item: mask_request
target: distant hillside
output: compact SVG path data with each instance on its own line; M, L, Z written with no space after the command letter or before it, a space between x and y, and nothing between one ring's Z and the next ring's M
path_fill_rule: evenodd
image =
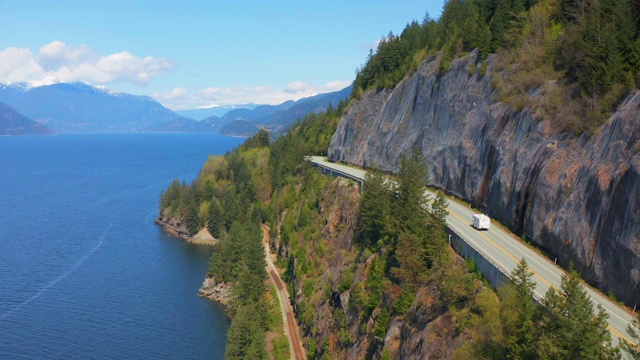
M174 112L182 116L188 117L199 121L207 118L214 117L221 117L231 111L235 109L253 109L258 105L251 103L247 104L229 105L224 106L220 106L208 108L196 109L178 110L174 110Z
M50 128L32 120L16 111L8 105L0 102L0 135L25 135L36 134L43 135L54 134L54 131Z
M317 95L312 97L301 99L294 104L283 111L278 111L255 122L268 128L275 133L280 133L284 131L297 120L311 113L317 113L324 112L331 103L334 109L341 101L345 101L351 94L353 87L351 86L339 91Z
M235 120L230 123L226 125L220 130L220 134L224 135L239 136L250 136L258 132L259 128L252 123L244 120Z
M184 117L179 117L174 120L142 129L143 132L151 132L174 133L189 133L212 132L217 132L210 124L203 121L198 121L190 118Z
M8 86L0 84L0 101L7 103L21 113L56 130L57 132L72 133L116 132L133 132L182 118L149 97L118 93L93 87L83 83L59 83L52 85L30 88L20 84Z
M253 109L238 109L230 111L218 120L221 125L225 125L237 120L243 120L252 122L256 122L280 112L287 110L296 104L296 101L291 100L277 105L262 105L258 106Z
M147 127L144 131L163 132L208 132L212 131L231 136L252 136L260 127L264 127L274 134L281 134L298 119L312 113L324 112L331 103L334 108L342 101L347 99L351 93L353 87L350 86L340 91L322 94L294 101L290 100L278 105L260 105L253 108L240 108L232 109L222 116L213 115L200 121L198 125L189 121L171 121L152 127Z

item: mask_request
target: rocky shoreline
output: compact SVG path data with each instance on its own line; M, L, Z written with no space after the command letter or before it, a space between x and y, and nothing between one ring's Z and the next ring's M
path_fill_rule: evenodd
M155 219L155 223L161 226L165 232L171 236L179 238L188 243L213 246L219 241L213 237L205 227L196 234L191 236L185 224L173 218L169 218L160 216Z
M231 285L227 283L223 282L219 283L212 277L206 277L198 291L198 296L202 297L219 302L225 306L228 306L231 299Z
M155 223L161 226L164 231L171 236L179 238L188 243L213 246L218 240L213 237L208 231L206 227L202 229L196 234L191 236L186 228L185 224L173 218L159 216L155 219ZM198 296L206 298L220 303L227 307L231 299L231 285L223 282L219 283L212 277L206 276L201 286L198 291Z

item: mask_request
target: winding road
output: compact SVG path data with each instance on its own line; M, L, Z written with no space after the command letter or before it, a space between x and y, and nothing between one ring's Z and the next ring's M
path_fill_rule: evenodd
M492 226L490 231L478 231L471 226L472 216L476 211L457 201L449 201L447 224L449 228L490 262L504 274L509 275L523 257L526 260L533 274L532 280L537 284L534 290L534 297L538 300L544 297L549 288L561 289L561 278L565 271L554 263L525 244L516 236L502 227L498 226ZM622 307L591 287L584 286L594 305L594 310L597 311L597 304L602 305L609 316L608 322L614 345L623 339L634 344L626 329L632 323L634 316L629 309ZM326 172L330 172L334 175L350 178L361 183L366 171L341 164L328 162L324 157L313 156L306 158ZM426 194L432 197L436 194L426 189Z
M285 333L289 340L289 344L291 359L298 360L306 360L306 356L303 348L299 330L296 323L292 307L289 301L289 295L286 287L281 279L279 274L273 262L269 244L269 229L266 225L262 224L263 236L263 243L265 251L265 259L267 263L267 270L270 279L276 288L279 300L283 321Z

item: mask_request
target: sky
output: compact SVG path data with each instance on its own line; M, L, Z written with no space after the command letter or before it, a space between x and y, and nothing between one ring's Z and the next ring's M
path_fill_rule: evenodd
M389 33L399 34L408 23L414 20L422 21L427 11L432 18L439 17L445 0L425 1L403 0L336 1L288 0L239 1L85 0L0 0L0 22L3 34L0 38L0 83L27 82L34 86L79 81L121 92L151 96L168 108L178 110L251 103L262 104L276 104L321 93L341 90L354 80L356 71L365 61L370 49L375 48L379 39Z

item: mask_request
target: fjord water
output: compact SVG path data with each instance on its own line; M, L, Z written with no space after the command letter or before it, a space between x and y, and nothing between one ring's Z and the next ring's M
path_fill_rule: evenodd
M243 140L214 134L109 134L105 135L76 135L0 137L0 359L222 359L228 325L222 306L195 296L206 271L211 248L188 244L165 235L153 221L157 215L159 194L175 177L190 182L195 177L209 154L222 154L238 145Z

